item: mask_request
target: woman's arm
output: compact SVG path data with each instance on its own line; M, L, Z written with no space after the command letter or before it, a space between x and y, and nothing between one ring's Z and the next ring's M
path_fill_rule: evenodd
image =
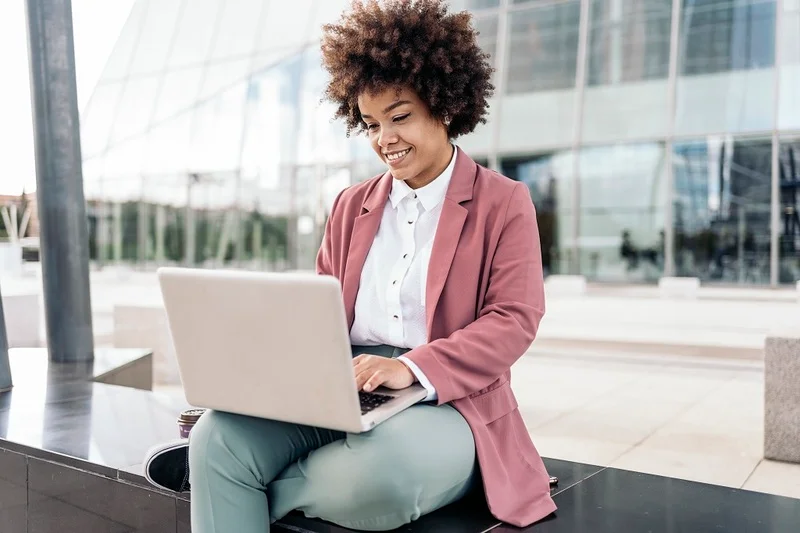
M437 390L439 405L465 397L488 386L506 372L516 360L524 354L534 339L545 310L545 300L539 236L534 207L526 186L519 182L512 192L504 224L490 268L489 284L484 304L475 321L446 338L438 339L412 350L404 355L421 369Z
M319 275L333 275L332 260L332 237L331 233L334 223L333 221L337 206L344 190L338 193L332 205L330 213L327 219L322 242L316 257L316 273Z

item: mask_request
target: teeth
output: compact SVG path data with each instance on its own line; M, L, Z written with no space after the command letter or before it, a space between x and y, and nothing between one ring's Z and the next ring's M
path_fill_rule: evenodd
M411 149L408 149L401 152L393 154L387 154L387 159L391 161L397 160L407 154L410 150Z

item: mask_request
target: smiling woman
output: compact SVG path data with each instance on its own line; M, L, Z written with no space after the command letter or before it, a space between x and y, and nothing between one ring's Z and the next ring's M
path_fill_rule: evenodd
M325 93L350 132L365 133L386 172L341 191L333 203L315 266L317 273L339 280L353 357L354 384L367 401L371 394L414 387L422 401L391 416L366 433L352 434L212 411L205 413L193 429L188 454L192 502L192 531L199 532L264 533L266 522L274 522L293 510L356 530L393 530L472 493L484 498L494 517L520 527L541 520L555 510L546 469L527 431L510 384L511 367L530 347L544 313L544 284L536 213L527 187L478 165L452 141L485 121L492 74L488 56L480 50L469 13L449 13L442 0L371 0L357 3L337 23L323 27L322 60L331 78ZM146 464L171 464L172 477L149 468L150 479L178 479L180 488L187 478L185 444L168 450L172 460L158 461L159 451Z

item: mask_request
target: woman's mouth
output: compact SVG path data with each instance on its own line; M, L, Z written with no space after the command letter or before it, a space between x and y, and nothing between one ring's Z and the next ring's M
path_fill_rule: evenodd
M398 152L388 153L390 154L385 154L385 158L388 164L393 167L399 165L403 161L406 156L411 150L410 148Z

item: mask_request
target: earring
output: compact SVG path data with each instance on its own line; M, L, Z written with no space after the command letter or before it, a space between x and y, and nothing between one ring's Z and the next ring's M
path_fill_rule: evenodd
M447 115L445 115L444 120L444 124L445 126L449 126L451 121L450 122L450 117Z

